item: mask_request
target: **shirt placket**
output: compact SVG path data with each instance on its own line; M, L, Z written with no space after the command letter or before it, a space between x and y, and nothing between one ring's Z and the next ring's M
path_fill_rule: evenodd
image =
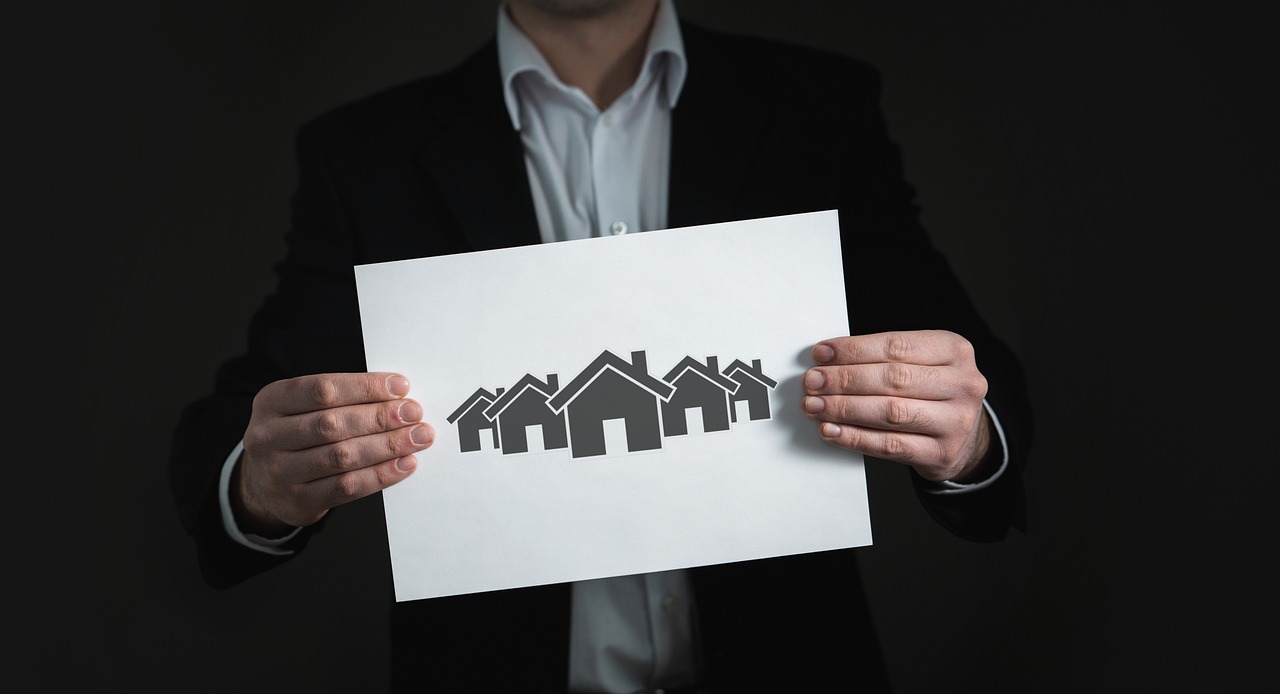
M620 235L639 230L639 196L635 188L638 182L627 167L634 163L626 160L628 131L625 126L626 110L633 98L628 94L596 117L592 132L592 150L591 173L595 196L595 234L601 236Z

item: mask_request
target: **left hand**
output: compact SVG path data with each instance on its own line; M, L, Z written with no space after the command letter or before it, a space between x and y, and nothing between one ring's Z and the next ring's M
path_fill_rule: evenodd
M988 418L982 403L987 391L987 381L976 365L973 345L961 336L947 331L927 330L838 337L820 342L812 349L816 366L805 372L803 410L808 418L820 421L820 435L825 441L866 455L907 464L928 481L977 481L989 473L984 461L991 446Z

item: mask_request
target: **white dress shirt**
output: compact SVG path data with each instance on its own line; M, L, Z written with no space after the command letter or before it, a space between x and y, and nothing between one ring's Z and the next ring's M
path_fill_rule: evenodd
M498 11L497 41L505 101L512 123L524 143L526 167L542 241L553 242L666 228L671 110L676 104L686 73L683 47L673 4L665 0L658 6L638 80L602 112L582 89L564 84L537 49L509 17L504 4ZM569 691L625 694L642 689L693 683L697 678L692 593L685 570L575 582L572 589Z

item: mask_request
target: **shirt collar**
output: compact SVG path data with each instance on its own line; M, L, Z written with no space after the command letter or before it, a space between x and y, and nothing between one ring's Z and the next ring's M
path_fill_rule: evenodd
M519 101L514 85L515 76L525 72L535 72L554 83L561 84L551 67L532 42L517 26L509 16L505 1L499 5L496 36L505 102L512 124L517 131L521 128ZM651 30L641 74L642 80L646 71L658 70L664 82L664 94L668 107L675 108L687 71L687 65L676 11L672 0L660 0Z

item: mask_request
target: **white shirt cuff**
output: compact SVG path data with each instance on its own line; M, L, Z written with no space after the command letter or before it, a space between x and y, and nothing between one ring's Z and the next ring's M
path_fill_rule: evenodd
M962 494L977 491L988 487L1001 477L1007 468L1009 460L1009 452L1006 438L999 420L991 407L984 398L983 405L997 432L1003 456L999 469L987 479L973 483L961 483L948 480L931 484L923 490L928 493L941 495Z
M264 553L279 556L291 555L295 551L288 549L282 549L282 546L295 537L302 529L296 528L283 538L266 538L250 533L244 533L238 528L230 504L229 491L231 475L244 449L242 441L233 450L224 463L220 476L218 494L223 526L228 535L239 544Z

